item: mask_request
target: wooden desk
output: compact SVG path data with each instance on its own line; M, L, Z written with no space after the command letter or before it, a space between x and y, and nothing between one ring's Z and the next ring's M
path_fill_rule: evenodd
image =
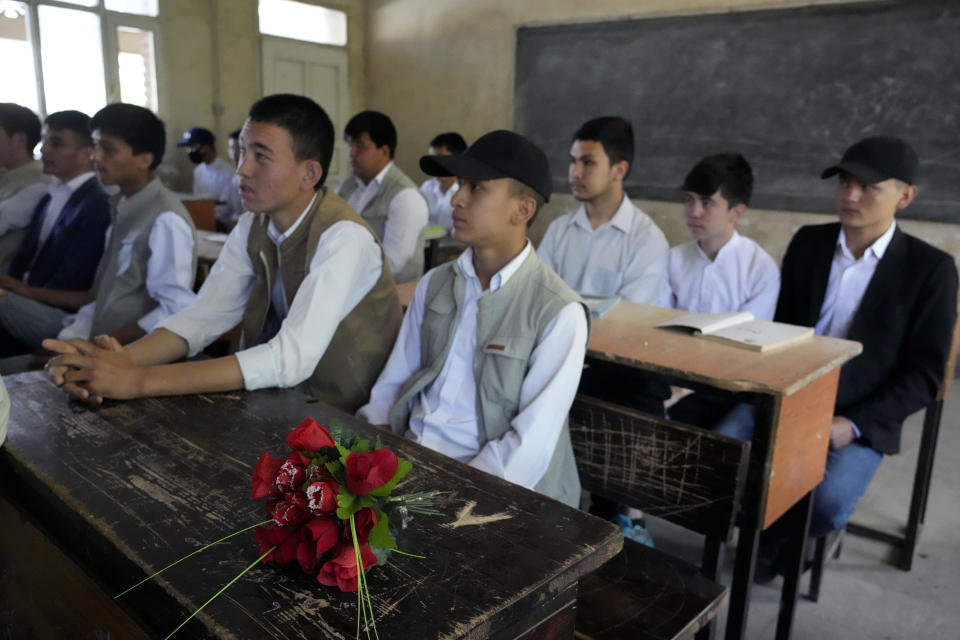
M187 194L178 194L184 206L190 214L194 222L196 229L212 232L216 230L215 207L218 201L214 198Z
M368 574L380 638L571 638L577 581L617 553L623 537L613 525L469 467L286 390L140 400L111 404L94 413L73 405L38 372L5 378L12 402L9 436L0 453L0 522L4 532L0 546L0 626L23 638L31 627L45 637L88 637L109 629L115 638L162 637L258 555L252 531L206 551L118 600L118 607L108 598L203 543L264 519L264 504L249 500L251 470L262 449L281 456L287 432L308 414L322 422L340 421L359 434L378 437L414 464L403 490L446 489L442 517L417 516L396 536L401 550L427 556L426 561L395 555L387 566L372 568ZM356 628L356 596L320 585L297 569L263 565L246 574L177 635L181 638L354 638Z
M751 451L751 462L731 595L727 632L727 640L743 638L760 530L765 529L795 504L810 500L810 493L823 477L840 366L861 352L860 343L819 336L764 354L699 338L653 326L683 312L621 301L606 315L594 321L587 356L657 374L672 384L700 389L709 388L726 390L757 406L757 425ZM788 611L780 617L785 627L777 631L788 636L793 606L785 604Z

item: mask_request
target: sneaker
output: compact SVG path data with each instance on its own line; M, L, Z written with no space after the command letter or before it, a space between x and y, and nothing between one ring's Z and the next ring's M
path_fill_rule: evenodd
M612 521L620 527L625 537L643 545L654 548L654 542L645 525L644 518L635 519L631 519L625 514L620 513L615 515Z

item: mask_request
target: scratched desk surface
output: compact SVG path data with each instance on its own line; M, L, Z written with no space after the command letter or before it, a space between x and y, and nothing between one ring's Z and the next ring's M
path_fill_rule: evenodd
M386 567L374 567L368 574L380 638L478 638L519 636L572 598L576 581L616 554L623 540L615 526L473 469L289 391L279 390L140 400L111 404L95 412L72 405L38 372L4 378L13 401L8 438L0 453L2 486L111 596L206 542L265 519L263 503L249 500L251 471L261 450L285 456L288 431L308 414L324 424L337 420L361 436L381 435L383 442L415 465L400 489L406 491L436 489L448 491L440 506L444 516L418 516L396 536L401 550L426 556L425 560L394 555ZM184 638L353 638L356 632L356 595L325 587L297 569L260 565L231 587L180 633ZM259 555L252 532L234 538L188 560L120 600L127 611L152 634L163 636Z

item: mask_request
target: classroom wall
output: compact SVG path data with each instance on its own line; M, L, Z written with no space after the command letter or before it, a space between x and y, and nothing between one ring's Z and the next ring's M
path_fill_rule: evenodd
M175 144L189 126L204 126L216 134L219 153L226 157L227 134L241 126L252 103L262 96L260 48L260 35L258 29L257 0L164 0L160 4L160 32L157 45L160 98L159 113L166 124L168 137L167 154L160 172L164 180L176 190L190 191L193 167ZM362 0L299 0L345 11L348 19L348 86L351 110L365 107L365 61L366 3Z
M488 130L513 127L516 29L521 26L786 7L830 3L834 0L624 0L530 0L522 3L515 0L367 0L366 107L387 112L398 126L397 162L416 182L424 178L417 165L431 137L443 130L458 130L470 141ZM743 233L759 241L778 261L794 231L802 225L833 220L832 216L799 212L751 211L742 226ZM960 257L960 226L907 220L901 223L904 229ZM672 245L687 240L681 207L673 203L636 201L661 226ZM551 218L576 206L571 197L562 195L544 209L530 233L537 243ZM638 132L638 153L643 153L642 132Z

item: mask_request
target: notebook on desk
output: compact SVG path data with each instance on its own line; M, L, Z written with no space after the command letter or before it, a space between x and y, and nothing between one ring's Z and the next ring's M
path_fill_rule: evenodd
M690 313L681 315L655 326L662 328L692 330L693 334L708 339L756 351L764 351L784 347L809 338L814 334L814 328L775 322L756 320L751 312L730 312L728 313Z

